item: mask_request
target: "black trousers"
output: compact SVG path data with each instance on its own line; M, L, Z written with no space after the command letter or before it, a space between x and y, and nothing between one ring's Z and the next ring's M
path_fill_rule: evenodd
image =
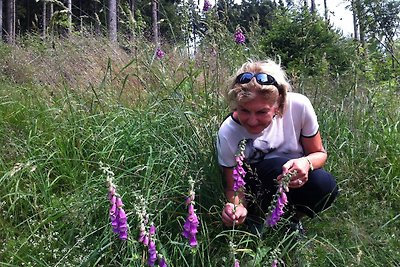
M246 184L246 197L248 204L249 217L264 217L268 212L275 193L278 187L276 180L277 176L282 173L282 166L290 159L283 157L277 157L270 159L265 159L262 161L254 164L250 164L251 170L247 164L247 173L245 178ZM308 180L301 188L290 188L287 194L289 205L295 211L301 212L312 218L317 213L329 207L338 195L338 188L335 177L321 168L309 172L308 176Z

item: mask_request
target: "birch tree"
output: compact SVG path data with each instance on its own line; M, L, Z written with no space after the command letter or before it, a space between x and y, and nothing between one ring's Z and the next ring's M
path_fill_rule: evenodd
M67 0L68 16L68 34L69 36L72 32L72 0Z
M7 42L10 43L14 43L15 41L15 0L8 0L7 5L6 13L7 15L7 22L6 20L7 28Z
M109 12L108 13L108 24L109 40L112 42L117 42L117 4L116 0L109 0L108 3Z
M329 20L328 13L327 0L324 0L324 15L325 21L328 21Z
M153 0L151 1L152 5L152 21L153 39L153 43L157 46L159 45L159 41L158 24L158 13L157 4L157 0Z
M0 42L2 42L2 39L3 35L2 37L3 23L3 0L0 0Z
M130 0L129 4L130 16L131 24L130 22L131 28L131 39L133 39L135 35L135 0Z
M314 14L316 13L316 7L315 0L311 0L311 4L310 11L313 15Z
M46 0L43 0L42 7L43 8L42 13L42 38L45 38L46 36L47 20L47 4Z

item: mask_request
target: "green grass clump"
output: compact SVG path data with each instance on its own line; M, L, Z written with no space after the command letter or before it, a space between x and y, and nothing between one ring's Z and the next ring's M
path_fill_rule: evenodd
M322 135L329 154L329 160L326 168L336 176L340 187L340 195L332 207L312 220L306 220L307 238L299 241L285 231L282 223L277 231L268 229L262 239L250 234L245 226L234 230L222 227L220 215L224 202L221 174L216 162L214 141L219 125L228 112L222 96L226 85L224 80L236 66L228 64L220 54L214 62L204 54L193 60L177 50L170 52L173 56L156 62L150 55L151 48L147 46L143 53L122 59L123 64L111 59L105 60L102 71L95 71L91 84L65 79L53 86L42 82L4 78L0 83L0 145L4 148L0 162L0 241L0 266L146 266L146 248L137 241L139 219L136 212L141 208L140 198L145 200L147 212L157 228L157 250L166 257L169 266L233 266L232 246L242 266L266 266L276 259L288 266L395 266L399 264L399 205L400 169L397 159L400 152L398 94L387 85L349 91L346 86L351 84L351 80L336 92L331 92L329 83L321 82L317 88L301 88L314 102L319 119ZM101 169L101 165L109 167L113 173L118 192L123 198L130 228L128 242L120 241L111 229L108 215L109 203L107 196L106 176ZM181 234L186 215L185 199L189 189L189 177L195 181L196 207L200 222L198 237L199 247L192 250ZM90 44L80 41L76 47L71 44L58 47L66 53L69 49L78 50ZM53 51L41 48L44 57ZM228 244L234 234L234 246ZM308 79L298 84L312 84Z

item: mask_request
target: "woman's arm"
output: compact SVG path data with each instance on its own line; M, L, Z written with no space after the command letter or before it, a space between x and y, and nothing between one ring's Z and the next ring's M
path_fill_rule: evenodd
M327 154L323 146L321 136L319 131L315 136L311 137L301 137L300 142L303 148L304 154L306 156L299 158L290 160L282 166L282 174L278 178L279 181L286 173L296 171L297 173L296 175L291 177L291 182L289 183L289 187L294 188L298 188L304 185L308 180L308 172L311 170L323 167L327 159Z

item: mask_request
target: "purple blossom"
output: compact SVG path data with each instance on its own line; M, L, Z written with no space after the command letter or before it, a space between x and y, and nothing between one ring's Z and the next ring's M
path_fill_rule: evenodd
M272 227L276 225L280 218L284 213L283 208L284 210L284 207L287 203L288 202L286 194L282 188L282 186L281 185L278 192L279 194L279 196L276 202L276 205L274 209L267 219L267 224Z
M233 190L236 192L242 187L246 184L244 180L244 178L246 174L246 172L243 167L244 152L243 151L245 147L245 144L240 144L239 146L239 150L238 155L235 156L236 165L234 169L233 170L233 180L234 178Z
M109 210L109 214L113 231L118 234L120 239L125 240L128 238L128 233L127 216L125 211L123 208L124 205L122 201L121 197L117 196L116 194L116 190L114 185L110 185L108 195L108 197L110 201L111 206Z
M155 242L152 240L150 240L148 248L148 255L149 253L148 264L150 266L154 266L155 263L157 259L157 252Z
M277 267L278 265L278 261L275 259L272 263L271 267Z
M165 52L159 47L157 47L156 52L156 56L158 59L162 59L165 55Z
M234 35L234 39L237 44L244 44L246 40L246 39L241 29L238 27L235 32Z
M159 259L159 267L168 267L167 262L166 264L165 258L161 256Z
M234 266L235 267L240 267L240 263L238 259L235 259Z
M191 247L195 247L198 243L197 242L196 235L198 231L199 222L198 219L197 215L196 215L193 203L190 203L188 207L188 215L185 222L184 227L183 225L184 230L182 233L183 236L189 240L189 243Z
M154 224L151 224L149 231L150 236L151 235L154 235L156 232L156 226L155 228Z
M210 2L207 0L205 0L204 3L203 8L203 12L207 12L212 6Z
M144 243L145 236L148 234L146 233L144 224L142 224L142 226L140 228L139 236L138 241L142 243Z

